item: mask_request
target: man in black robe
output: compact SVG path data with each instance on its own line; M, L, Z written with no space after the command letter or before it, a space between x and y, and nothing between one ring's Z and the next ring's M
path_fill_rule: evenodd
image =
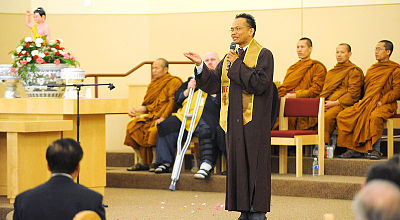
M185 56L196 64L195 73L198 87L208 93L221 93L221 102L220 123L222 128L226 131L228 172L227 176L226 209L230 211L240 211L242 215L238 218L242 220L251 219L266 219L265 213L270 211L271 183L270 141L271 119L271 113L273 98L273 70L274 66L272 52L258 44L254 39L256 25L253 16L246 14L240 14L235 17L231 31L232 41L239 46L236 51L231 50L219 64L215 70L210 70L203 62L200 56L193 52L185 52Z

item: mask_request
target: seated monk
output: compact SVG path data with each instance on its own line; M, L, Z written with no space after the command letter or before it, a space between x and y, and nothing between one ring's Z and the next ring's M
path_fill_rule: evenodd
M128 114L132 117L136 117L127 125L127 131L124 144L133 147L135 154L139 156L139 161L135 161L135 165L127 169L129 171L148 170L150 162L153 168L155 167L155 149L157 134L157 125L171 115L175 107L174 100L174 92L181 86L182 81L179 77L173 76L168 72L168 61L162 58L159 58L152 63L152 79L147 89L142 106L133 107ZM142 113L146 113L146 115L139 116Z
M346 108L351 106L359 100L364 82L364 75L361 69L349 60L352 54L350 45L345 43L337 45L336 54L337 63L334 68L328 71L325 80L324 86L320 96L321 97L325 98L325 137L325 143L329 145L330 137L336 126L336 118L339 113ZM335 146L335 143L331 144Z
M278 94L279 98L283 97L290 98L311 98L318 97L322 90L327 70L321 62L311 59L310 57L312 50L312 41L308 38L301 38L297 44L297 53L300 60L291 66L288 69L282 84L278 86ZM289 118L289 129L306 130L314 127L317 122L317 118L299 117L297 118ZM278 119L274 126L275 130L278 126Z
M382 155L380 152L380 138L383 132L384 126L384 122L390 117L396 113L397 109L397 101L400 97L400 65L390 60L390 56L393 50L393 45L391 41L383 40L376 45L375 52L375 57L378 62L374 64L367 70L365 78L365 93L363 98L357 103L339 113L337 117L338 136L337 145L349 149L339 157L346 158L362 157L362 153L370 152L370 159L379 159Z

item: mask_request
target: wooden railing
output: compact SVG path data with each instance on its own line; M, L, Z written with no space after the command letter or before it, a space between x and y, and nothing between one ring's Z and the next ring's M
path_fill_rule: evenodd
M151 64L150 65L154 62L152 61L146 61L142 62L127 72L123 74L114 74L110 73L96 74L87 74L86 77L94 77L94 83L97 84L98 82L98 78L101 77L125 77L129 75L137 70L143 66L147 64ZM193 62L189 61L168 61L169 64L194 64ZM98 98L98 88L96 85L95 90L95 98Z

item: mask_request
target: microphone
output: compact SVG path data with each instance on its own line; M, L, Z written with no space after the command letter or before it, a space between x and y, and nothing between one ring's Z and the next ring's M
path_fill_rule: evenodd
M236 46L236 45L233 41L230 45L230 50L235 50ZM229 70L231 65L231 62L229 61L227 61L227 65L226 70Z
M108 87L111 91L112 90L116 87L112 84L114 83L109 83Z

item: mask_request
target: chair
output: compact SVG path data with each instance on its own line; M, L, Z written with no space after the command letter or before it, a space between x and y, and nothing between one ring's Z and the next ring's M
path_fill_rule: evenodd
M395 114L386 121L387 135L387 157L390 158L393 156L394 150L394 129L400 129L400 114Z
M5 220L13 220L13 217L14 211L10 211L6 216Z
M78 212L74 217L73 220L101 220L100 216L95 212L93 211L87 210L86 210Z
M319 175L324 175L324 150L325 152L324 143L324 98L281 98L279 117L279 130L275 130L271 131L271 145L280 145L279 158L279 174L287 174L287 156L288 150L287 146L296 146L296 177L301 177L303 174L303 145L318 145ZM288 117L318 117L318 130L288 130Z

